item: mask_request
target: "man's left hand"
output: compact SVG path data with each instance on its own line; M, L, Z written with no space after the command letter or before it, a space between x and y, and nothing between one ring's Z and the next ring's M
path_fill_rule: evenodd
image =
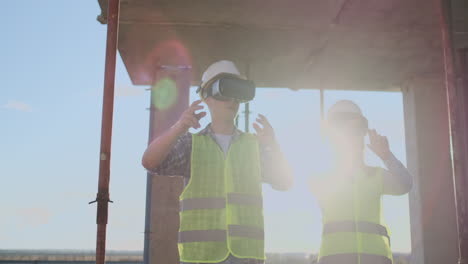
M378 156L383 160L388 160L391 154L387 137L381 135L377 133L378 132L374 129L370 129L368 132L370 142L367 146Z
M259 114L257 118L255 123L253 123L253 126L256 132L256 135L259 142L259 144L272 147L276 145L276 140L274 130L268 120L264 115L260 114Z

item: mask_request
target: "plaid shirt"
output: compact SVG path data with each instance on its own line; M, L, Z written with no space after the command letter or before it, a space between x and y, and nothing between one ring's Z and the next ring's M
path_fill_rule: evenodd
M175 144L165 159L160 165L159 167L149 171L158 175L165 175L169 176L176 175L183 176L185 185L187 184L190 178L191 164L192 140L192 133L186 133L178 138ZM274 159L279 156L267 146L260 146L261 169L263 182L277 186L281 186L281 182L276 182L275 179L285 175L271 175L276 172L281 173L282 170L277 170L276 167L283 163ZM264 261L253 259L240 259L231 255L224 261L217 264L263 264ZM206 128L198 133L202 135L210 135L216 143L214 133L209 124ZM238 139L243 132L236 129L232 138L232 142Z
M151 173L159 175L173 176L175 175L184 177L185 184L187 184L190 178L191 166L192 138L192 134L187 132L187 133L179 137L171 150L163 162L156 168L148 171ZM280 172L282 170L275 170L275 164L279 165L275 160L275 153L266 146L261 145L260 148L261 169L263 182L278 186L282 183L276 183L275 179L277 179L276 175L270 175L276 171ZM209 124L208 126L198 133L202 135L210 135L216 143L214 133ZM238 139L243 132L237 129L236 129L232 138L232 142ZM281 178L281 175L277 176Z

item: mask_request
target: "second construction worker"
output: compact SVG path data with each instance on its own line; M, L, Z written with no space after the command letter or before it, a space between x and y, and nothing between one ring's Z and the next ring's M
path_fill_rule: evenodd
M408 193L412 186L412 178L403 164L397 160L390 150L387 138L379 135L376 131L368 129L368 122L357 105L351 101L344 100L338 102L330 108L325 125L325 130L336 155L336 163L333 169L329 172L312 179L311 186L321 208L323 225L322 238L318 259L318 264L392 264L393 261L389 233L381 218L382 214L381 199L382 195L402 195ZM368 134L370 142L368 146L384 163L387 169L367 166L364 161L365 135Z

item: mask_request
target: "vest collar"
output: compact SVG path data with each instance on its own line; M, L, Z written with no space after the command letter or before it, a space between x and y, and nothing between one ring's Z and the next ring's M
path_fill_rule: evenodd
M215 141L214 134L215 134L211 127L211 123L210 123L202 130L197 134L202 135L208 135L212 137ZM236 128L233 135L232 142L233 142L239 139L241 135L242 135L245 133L240 130Z

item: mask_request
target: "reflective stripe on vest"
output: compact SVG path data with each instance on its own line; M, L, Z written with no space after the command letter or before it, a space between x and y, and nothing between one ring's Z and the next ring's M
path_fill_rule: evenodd
M261 196L256 196L247 194L239 193L228 193L227 195L227 199L229 204L234 204L239 205L250 206L259 208L263 208L263 200Z
M319 260L318 264L392 264L392 260L386 257L377 255L363 254L357 254L351 253L349 254L340 254L322 257Z
M342 222L334 222L326 223L323 228L323 234L326 234L342 232L355 232L375 234L381 235L387 238L390 245L390 238L386 227L382 225L368 222L341 221Z
M235 237L241 237L254 239L259 240L264 240L264 230L261 228L253 227L249 226L235 225L229 225L228 230L229 228L229 235Z
M185 199L180 201L180 211L194 210L211 209L222 209L226 207L226 203L225 198L188 198L190 199Z
M226 230L192 230L188 231L183 231L179 232L179 243L202 242L224 242L227 238L227 234ZM242 237L255 239L260 240L264 240L264 229L254 227L237 225L231 225L228 227L229 231L229 235L235 237Z
M179 241L180 243L201 242L210 242L208 241L217 242L222 242L226 241L227 236L225 230L191 230L189 231L183 231L179 232Z
M226 198L189 198L180 201L180 211L194 210L213 209L222 209L226 207ZM263 208L263 202L262 197L255 196L247 194L237 193L229 193L227 196L227 203L232 204L250 206L259 208Z

